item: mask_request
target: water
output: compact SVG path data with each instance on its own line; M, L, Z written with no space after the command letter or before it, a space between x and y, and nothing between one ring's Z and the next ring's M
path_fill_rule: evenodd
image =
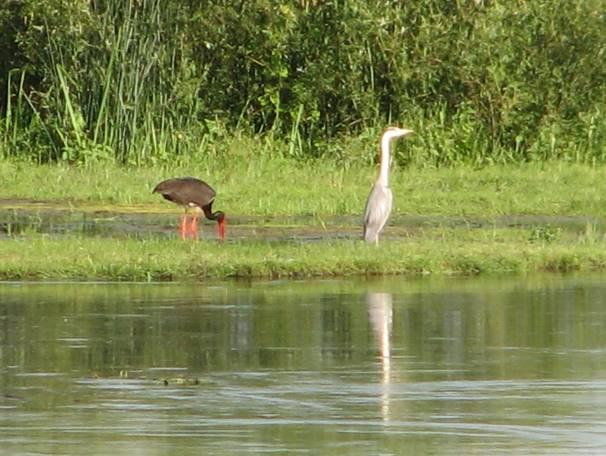
M333 454L337 455L448 454L602 454L606 444L606 277L602 276L551 276L468 279L385 279L363 283L355 280L188 284L118 284L0 283L0 454L132 455L205 454Z
M48 203L26 200L0 200L0 239L42 234L49 235L55 238L68 237L76 234L80 236L120 238L160 238L175 237L179 235L178 227L181 210L175 206L174 211L161 214L142 212L117 212L105 210L87 211L69 206L66 202ZM359 239L361 235L361 216L340 216L317 218L313 216L247 216L229 215L228 240L275 240L324 241L328 239ZM401 238L425 229L451 227L464 227L468 229L507 227L566 232L577 236L585 232L589 224L595 229L602 229L604 224L602 220L584 216L549 216L527 215L491 217L436 216L399 214L392 217L381 238ZM200 237L206 239L215 239L215 223L201 218Z

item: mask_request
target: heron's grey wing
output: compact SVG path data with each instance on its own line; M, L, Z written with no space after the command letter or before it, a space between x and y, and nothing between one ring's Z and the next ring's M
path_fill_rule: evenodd
M384 226L390 214L392 207L393 196L390 188L375 183L368 198L364 215L364 238L368 241L374 241Z

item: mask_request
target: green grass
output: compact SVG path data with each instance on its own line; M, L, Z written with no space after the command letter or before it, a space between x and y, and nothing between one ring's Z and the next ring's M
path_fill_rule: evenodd
M47 236L35 230L0 240L0 279L151 280L200 280L208 278L248 277L305 277L338 275L519 273L537 271L600 271L606 269L606 240L599 219L606 215L602 197L606 192L606 180L602 168L557 162L519 166L494 166L476 170L468 167L395 169L392 175L392 186L395 196L393 219L405 214L445 216L482 217L485 223L480 229L472 223L459 227L439 226L439 221L409 229L398 227L401 238L384 240L378 248L358 241L329 239L311 242L267 242L247 239L222 243L208 241L185 242L174 239L114 239L67 234L60 238ZM341 166L335 162L302 162L261 156L255 161L242 159L212 164L177 165L170 168L124 168L111 165L94 167L42 166L13 162L0 162L0 208L28 206L29 199L79 211L105 209L121 211L174 212L179 210L150 192L156 182L169 176L194 175L208 180L218 191L216 207L234 215L276 215L271 224L286 227L293 220L279 216L315 215L299 219L301 223L320 226L325 216L361 214L376 169L360 165ZM524 227L490 226L493 217L522 215L589 216L596 222L566 226L536 224Z
M372 167L358 165L342 166L335 162L303 162L262 157L255 160L245 157L228 157L219 163L183 165L169 168L126 168L108 164L91 167L73 167L62 165L35 166L28 163L0 162L0 200L29 199L82 209L109 209L123 211L141 211L164 212L175 211L174 207L150 192L153 186L162 179L175 176L192 175L208 181L218 192L216 207L234 215L353 215L362 213L367 195L376 173ZM492 216L525 214L606 216L606 209L602 195L606 195L606 173L602 168L585 165L555 162L543 164L505 165L475 169L463 166L452 168L410 168L393 170L391 184L395 197L393 214L456 215ZM17 207L25 202L13 202L9 205Z
M554 236L537 236L535 229L504 229L434 228L397 240L385 241L377 247L358 241L276 242L245 241L220 243L207 241L113 239L76 237L64 239L53 239L39 235L2 241L2 261L0 265L0 280L46 279L152 281L173 280L200 280L210 278L238 278L297 277L401 274L416 275L439 274L522 273L541 271L598 271L606 269L606 243L603 236L589 230L580 234L565 233Z

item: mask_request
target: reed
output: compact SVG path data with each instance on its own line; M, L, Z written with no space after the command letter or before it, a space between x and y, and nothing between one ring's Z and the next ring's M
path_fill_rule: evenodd
M321 2L215 1L185 2L174 0L75 2L68 0L24 0L0 4L0 156L47 162L89 163L111 161L131 165L168 163L196 156L210 158L223 155L222 141L233 136L270 142L284 156L302 159L329 158L350 162L342 142L363 145L365 162L373 160L374 148L368 146L386 124L404 124L419 133L401 165L414 161L425 166L485 165L559 159L597 164L606 158L606 66L600 64L606 44L603 0L534 0L378 2Z

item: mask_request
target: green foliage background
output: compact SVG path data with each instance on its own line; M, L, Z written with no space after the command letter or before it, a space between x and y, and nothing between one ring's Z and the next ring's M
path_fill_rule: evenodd
M84 162L110 159L123 163L140 164L223 156L230 142L244 140L252 156L264 151L298 158L329 157L345 161L373 159L377 135L386 124L403 124L419 132L402 161L444 166L461 162L479 164L557 159L602 163L606 156L606 0L384 0L380 1L248 0L190 1L172 0L4 0L0 6L0 156L50 161Z

